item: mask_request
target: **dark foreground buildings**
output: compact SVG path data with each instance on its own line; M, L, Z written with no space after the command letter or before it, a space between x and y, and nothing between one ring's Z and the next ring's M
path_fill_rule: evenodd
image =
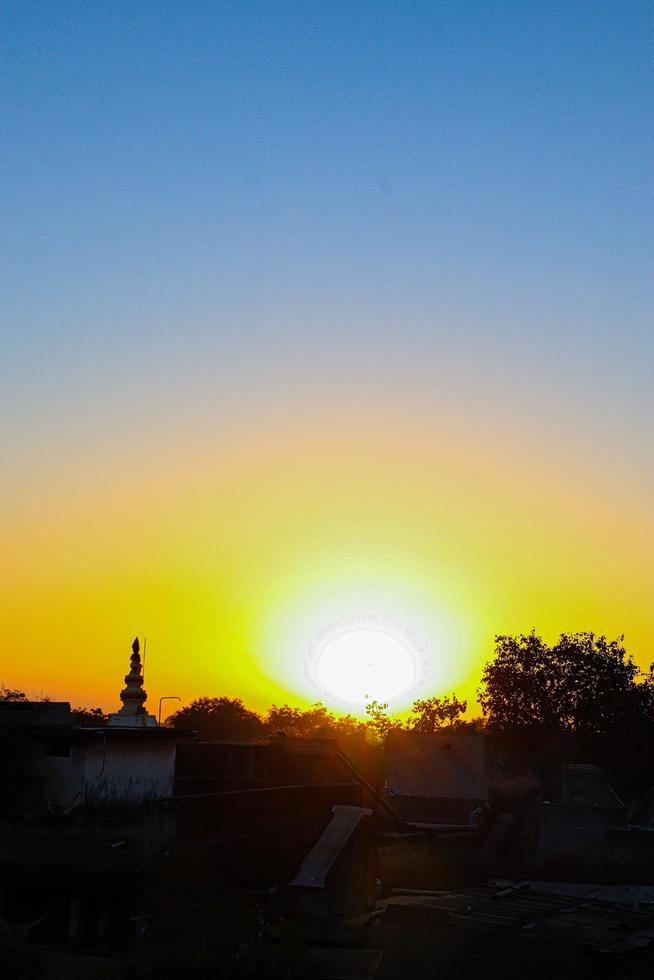
M372 808L362 806L366 790L330 741L283 739L261 744L199 741L190 733L159 726L146 709L139 653L134 648L122 698L123 707L98 728L73 725L69 703L0 701L0 976L95 977L98 968L115 969L134 952L151 921L148 885L162 858L175 852L196 860L199 851L222 870L225 880L234 886L273 888L279 881L289 881L318 844L323 831L328 831L328 854L317 849L312 860L320 875L323 915L364 912L375 899ZM339 854L349 848L357 851L344 877ZM352 887L346 877L351 871L358 881Z
M471 977L499 971L505 977L641 976L654 967L654 888L650 887L654 820L649 796L633 807L624 806L595 765L577 763L553 768L545 779L507 757L493 740L452 730L429 736L393 735L382 749L360 740L274 738L257 743L201 741L193 734L159 726L147 712L139 653L134 647L119 710L101 727L76 726L67 703L0 701L0 978L90 980L103 976L194 980L201 977L405 977Z

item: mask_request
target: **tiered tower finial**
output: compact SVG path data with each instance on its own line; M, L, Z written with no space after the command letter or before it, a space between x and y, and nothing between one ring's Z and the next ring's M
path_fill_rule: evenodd
M131 716L145 713L144 703L147 699L147 694L143 687L142 665L140 655L140 646L138 636L133 641L129 673L125 675L125 687L119 695L123 705L117 714Z
M130 662L130 671L124 676L125 688L119 693L123 705L117 712L110 714L108 724L113 726L134 727L151 727L157 725L155 717L147 713L145 706L147 694L143 686L142 666L140 654L140 646L138 636L133 641Z

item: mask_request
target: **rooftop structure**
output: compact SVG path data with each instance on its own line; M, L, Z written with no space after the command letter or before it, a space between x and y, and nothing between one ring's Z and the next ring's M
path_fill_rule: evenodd
M424 735L394 731L386 741L386 785L392 807L402 819L413 823L467 825L471 813L488 799L488 782L486 768L485 740L482 735L447 732Z

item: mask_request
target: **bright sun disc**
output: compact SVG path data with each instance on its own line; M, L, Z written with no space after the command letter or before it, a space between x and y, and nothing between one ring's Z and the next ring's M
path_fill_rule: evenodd
M392 701L415 685L418 673L415 655L407 642L393 633L380 628L348 628L325 638L316 650L312 659L311 670L314 680L325 693L342 702L361 707L370 699L385 702Z

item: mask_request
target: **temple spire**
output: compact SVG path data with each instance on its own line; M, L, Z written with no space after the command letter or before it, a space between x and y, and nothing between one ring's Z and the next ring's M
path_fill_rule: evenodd
M143 686L142 666L140 654L140 646L138 636L133 641L130 662L130 671L124 676L125 686L120 693L120 699L123 705L117 712L110 714L108 724L115 726L138 727L151 727L157 724L155 717L147 713L145 706L147 694Z
M131 716L145 713L144 703L147 699L147 693L143 687L142 667L140 653L139 637L135 637L132 646L132 654L130 660L130 671L125 676L125 687L119 695L123 705L117 714Z

